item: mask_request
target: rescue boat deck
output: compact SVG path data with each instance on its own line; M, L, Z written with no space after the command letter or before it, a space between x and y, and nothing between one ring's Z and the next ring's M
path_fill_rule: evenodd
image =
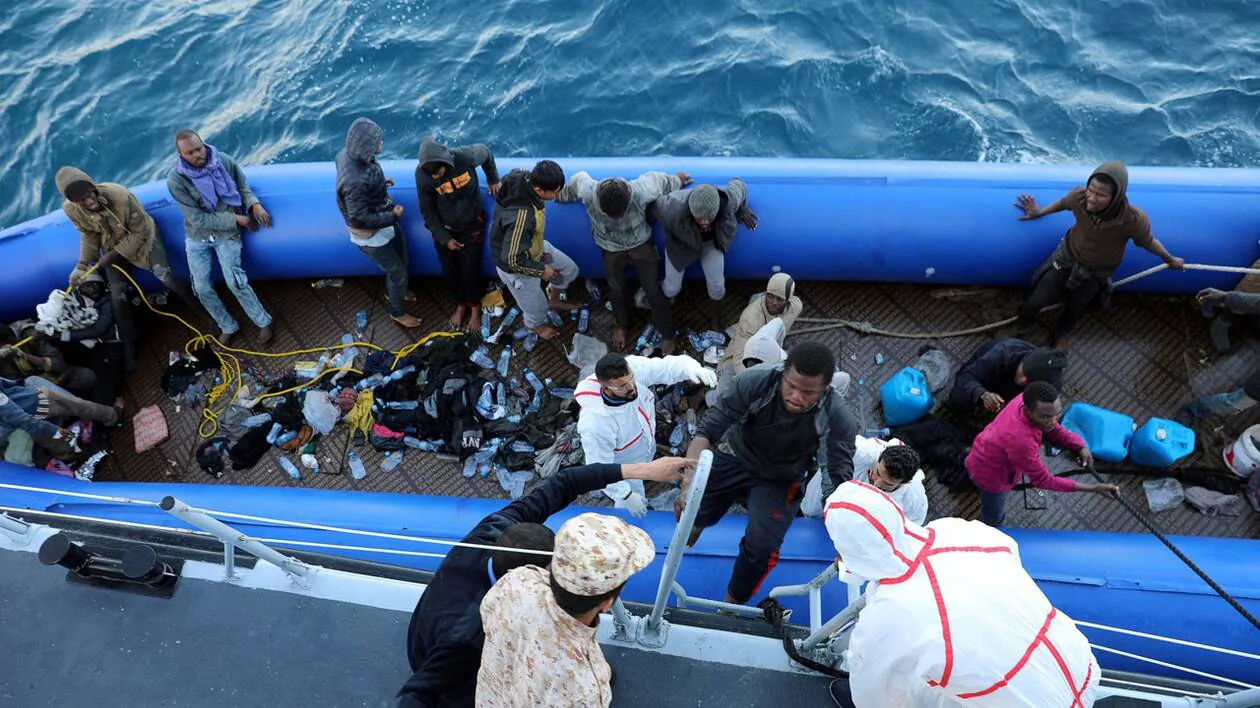
M1075 332L1065 386L1067 397L1127 413L1139 423L1152 416L1169 417L1194 396L1236 388L1260 362L1260 346L1244 338L1248 325L1235 323L1235 348L1229 355L1217 355L1208 344L1208 324L1189 298L1119 293L1108 311L1090 314ZM312 289L306 281L257 283L258 294L275 318L275 337L267 350L286 351L335 344L343 332L354 331L356 311L369 312L368 340L394 351L431 329L442 329L452 304L440 280L416 278L412 284L420 299L411 310L425 321L421 329L410 333L395 326L384 311L381 278L346 279L344 286ZM862 320L889 331L936 332L974 327L1010 317L1022 296L1016 290L822 282L799 283L805 317ZM197 468L194 458L201 412L177 407L159 388L169 352L182 350L191 333L172 319L151 316L140 320L143 334L137 369L124 386L130 415L144 405L157 404L163 409L172 436L156 449L136 455L129 426L114 436L113 453L97 472L96 480L217 482ZM494 477L465 479L453 459L411 450L394 472L380 471L381 454L366 446L356 448L368 467L366 479L353 480L345 463L347 444L343 426L318 443L323 472L297 483L285 474L271 453L250 470L225 472L221 484L289 486L438 495L507 498ZM865 427L883 427L878 406L878 386L900 368L913 362L924 341L861 335L846 329L802 335L833 346L843 367L855 380L847 396ZM1047 494L1044 509L1027 509L1019 491L1007 502L1007 524L1019 527L1136 532L1144 529L1117 504L1093 495ZM1186 506L1153 516L1167 533L1233 537L1260 537L1260 515L1246 509L1241 517L1207 517ZM526 353L517 345L512 364L514 373L526 365L562 384L577 375L561 347L570 342L576 325L567 321L561 337ZM1260 418L1260 407L1231 419L1221 428L1199 431L1199 450L1178 467L1210 467L1228 476L1221 462L1221 447ZM978 501L974 492L952 493L927 471L931 518L946 516L978 517ZM1126 497L1144 509L1142 481L1157 472L1125 465L1105 467L1109 480L1122 485ZM688 282L676 305L680 326L702 328L706 319L681 303L706 301L702 282ZM749 296L763 288L765 283L730 282L724 320L734 323ZM957 364L966 361L987 335L934 340ZM606 340L612 315L597 307L593 312L590 333ZM263 370L279 372L299 357L252 360ZM256 350L256 329L246 324L234 346ZM631 343L645 324L643 310L632 319ZM1049 333L1040 328L1031 338L1044 343ZM592 495L581 503L606 504L602 496ZM245 323L234 300L223 298ZM883 353L887 362L876 366L875 353Z

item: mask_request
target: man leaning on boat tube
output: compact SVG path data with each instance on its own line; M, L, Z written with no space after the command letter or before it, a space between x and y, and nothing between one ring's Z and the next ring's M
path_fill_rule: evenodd
M842 580L868 582L864 606L850 637L848 653L849 679L833 681L831 692L838 705L859 708L939 707L966 705L981 708L1086 708L1093 705L1101 671L1086 639L1070 617L1055 609L1021 565L1018 546L1009 536L980 522L951 518L939 519L924 527L909 521L890 497L872 485L846 481L829 500L824 522L838 554L836 562Z

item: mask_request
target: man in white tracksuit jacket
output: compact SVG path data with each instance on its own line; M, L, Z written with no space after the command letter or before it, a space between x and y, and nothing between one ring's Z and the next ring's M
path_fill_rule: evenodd
M829 497L824 522L837 551L841 579L872 581L850 641L848 693L855 708L928 708L966 705L981 708L1089 708L1094 702L1101 671L1086 639L1069 617L1055 609L1021 565L1017 544L1007 535L980 522L946 517L923 527L908 521L891 497L871 485L853 481L844 483ZM838 703L845 706L844 681L837 681L831 689Z
M586 464L607 463L627 464L652 461L656 452L656 398L650 386L691 382L713 387L717 383L715 374L691 357L680 355L653 359L609 353L596 362L595 373L580 382L573 394L580 407L578 429ZM610 484L602 491L614 500L616 508L628 508L635 517L643 517L647 510L643 483L639 479Z
M855 439L854 468L854 480L868 483L881 488L899 505L911 521L920 525L924 524L929 510L929 505L924 484L925 474L916 466L907 470L881 470L877 468L885 451L891 447L906 446L898 439L885 440L857 435ZM816 472L807 483L801 505L801 512L805 517L822 517L826 501L822 497L822 479ZM890 485L900 483L895 488Z

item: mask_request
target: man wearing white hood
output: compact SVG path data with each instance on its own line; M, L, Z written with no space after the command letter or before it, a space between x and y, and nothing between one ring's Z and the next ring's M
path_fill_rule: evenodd
M729 359L722 362L717 369L718 387L706 395L706 403L710 406L716 405L718 391L722 389L741 372L746 369L763 363L778 364L786 360L787 354L782 345L785 339L788 326L781 317L774 317L759 328L741 346L742 351L738 370ZM837 369L830 384L832 388L842 396L846 393L851 382L850 375Z
M850 641L848 659L850 679L833 683L833 696L839 704L865 708L927 708L966 705L984 708L1089 708L1094 702L1101 671L1086 639L1069 617L1055 609L1021 565L1016 542L1000 531L976 521L945 517L924 527L909 521L888 494L862 482L845 482L828 500L824 523L837 551L841 579L872 581Z
M639 356L625 356L612 351L596 362L595 373L581 381L575 391L574 398L580 406L578 429L586 464L607 463L628 464L652 462L656 452L656 400L651 386L691 382L713 387L717 382L716 375L690 356L678 355L651 359ZM647 512L644 484L640 479L610 483L603 491L620 508L627 508L635 517L642 518Z

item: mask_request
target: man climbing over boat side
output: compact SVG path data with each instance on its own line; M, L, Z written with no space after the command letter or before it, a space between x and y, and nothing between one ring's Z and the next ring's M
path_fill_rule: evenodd
M397 695L397 708L455 708L473 705L484 638L480 608L481 600L495 583L511 570L524 565L547 567L551 559L545 555L511 552L516 549L552 552L555 541L553 531L542 524L583 495L624 480L676 481L682 470L695 465L694 461L675 457L635 464L598 464L564 469L506 507L483 518L460 542L497 548L453 547L443 560L425 590L413 614L408 631L408 660L414 673Z
M1049 382L1037 381L1030 384L1007 404L996 417L977 437L966 460L967 472L979 492L982 522L995 527L1002 526L1005 518L1004 505L1005 495L1026 477L1033 486L1046 490L1066 492L1092 492L1119 499L1118 485L1082 482L1053 475L1041 458L1040 449L1044 439L1056 447L1070 451L1078 457L1082 466L1087 467L1093 464L1092 453L1081 437L1065 429L1058 421L1063 409L1058 390Z
M725 368L736 375L746 368L744 362L745 348L752 336L773 319L780 319L785 337L803 310L803 303L796 293L796 285L794 279L786 273L777 273L769 279L764 293L759 294L744 308L736 325L735 334L725 349L724 355L718 366L719 376Z
M686 454L696 459L703 450L713 449L713 464L688 545L694 545L704 528L716 524L734 501L743 501L748 511L747 524L725 596L726 603L747 604L777 562L779 548L801 505L801 487L811 461L817 461L824 497L829 496L837 485L852 478L857 422L842 399L830 386L835 373L835 359L830 349L819 342L805 342L795 346L781 365L762 364L746 370L720 393L717 405L707 411ZM689 475L675 504L676 517L681 518L691 480Z
M959 370L947 401L949 408L965 419L996 415L1007 402L1019 395L1030 382L1046 381L1058 389L1062 387L1064 372L1068 364L1067 355L1054 348L1040 348L1022 339L1008 338L989 341L981 346L972 358Z
M626 287L626 275L631 266L635 269L652 311L653 323L662 336L661 350L666 357L676 350L676 334L669 301L660 287L660 255L651 239L651 227L647 214L649 206L655 199L691 185L691 177L682 171L672 175L659 172L645 172L633 180L612 177L597 181L583 170L571 177L557 199L559 203L582 201L590 219L594 240L602 254L614 319L611 346L615 352L625 349L630 310Z
M579 274L578 266L573 260L545 239L545 202L555 200L566 183L562 168L552 160L541 160L530 171L514 170L504 178L496 199L496 207L490 230L490 246L497 272L521 310L524 325L545 340L555 338L560 332L546 321L548 309L569 310L580 308L581 304L564 301L563 294Z
M66 418L78 418L114 427L124 423L122 408L98 404L76 397L38 377L30 377L22 384L0 377L0 448L6 442L13 430L21 429L31 436L34 442L58 459L72 460L78 451L72 446L76 435L50 421Z
M610 352L597 361L593 374L580 382L573 397L580 407L577 429L586 464L607 463L645 463L651 461L657 450L656 423L656 398L651 387L658 385L672 385L685 382L700 383L710 387L717 386L716 375L693 358L683 355L649 358ZM645 517L648 509L642 480L617 481L602 490L613 501L616 508L626 508L637 518Z
M69 281L72 288L77 286L87 271L94 265L109 284L109 289L120 315L123 309L118 303L127 299L128 283L112 266L120 261L150 272L166 287L198 314L206 313L188 283L173 272L167 253L154 221L131 191L121 184L111 183L96 184L85 172L75 167L65 165L56 172L55 182L64 199L62 209L80 234L79 259ZM129 316L119 324L130 338L136 333ZM134 361L134 350L126 353L127 361Z
M953 518L939 519L924 527L908 519L890 496L870 485L847 481L829 498L824 521L838 555L836 562L842 580L871 581L850 639L848 653L849 680L836 679L830 689L837 704L849 708L927 708L966 705L981 708L1088 708L1093 705L1101 671L1086 639L1069 616L1055 609L1022 566L1016 541L1000 531L977 522Z
M1047 207L1040 208L1032 195L1020 194L1015 205L1024 212L1020 220L1031 220L1062 211L1071 211L1075 221L1049 258L1033 275L1031 293L1019 311L1016 327L1021 333L1032 328L1040 311L1048 306L1064 301L1065 309L1054 329L1054 346L1066 352L1068 348L1068 335L1093 303L1105 305L1109 301L1111 286L1109 278L1122 261L1129 241L1157 256L1171 268L1182 269L1185 260L1171 255L1160 241L1153 236L1149 219L1144 211L1132 205L1127 199L1128 173L1123 162L1113 161L1102 165L1090 175L1086 187L1078 187Z
M272 339L272 318L260 302L249 281L242 264L242 229L270 228L272 221L270 215L250 188L244 173L231 157L204 143L194 130L181 130L174 135L178 155L167 181L168 190L179 205L184 220L186 252L194 293L220 329L219 341L226 347L239 330L239 325L215 291L212 256L216 255L228 287L259 331L259 342L265 345Z
M1226 292L1213 288L1206 288L1197 293L1196 301L1213 320L1209 330L1210 340L1214 348L1220 353L1227 353L1231 348L1229 333L1235 315L1240 315L1253 317L1260 316L1260 293L1245 292L1240 290Z
M925 476L921 468L919 455L914 449L897 439L886 440L858 435L855 439L854 468L853 480L872 485L889 495L913 523L924 524L930 507L924 485ZM804 516L815 518L822 517L828 500L821 495L822 478L816 473L807 483L800 510Z
M510 571L488 591L480 606L486 641L477 678L476 705L497 708L534 708L540 706L608 707L612 701L612 673L596 637L600 613L610 610L629 578L649 565L656 558L656 547L648 533L617 518L605 514L585 513L566 521L556 533L553 559L549 569L527 564Z
M476 171L478 166L484 171L489 195L493 198L499 193L500 181L495 160L487 145L479 143L452 149L426 137L420 145L415 178L421 214L432 236L447 285L456 303L456 308L449 320L452 329L479 332L481 324L481 299L485 293L485 283L480 273L487 216Z
M362 117L355 119L348 130L344 147L335 156L337 205L347 226L351 241L384 272L386 279L386 299L391 320L406 329L420 326L421 320L407 312L406 303L415 301L416 296L409 288L409 263L406 236L401 226L404 208L393 201L388 191L394 184L393 179L385 176L376 155L383 151L383 133L379 126L369 119Z
M726 291L724 272L725 256L735 239L737 223L751 230L757 229L758 217L749 207L747 186L743 179L734 178L723 189L707 183L665 195L653 202L656 215L666 233L664 295L672 299L681 291L684 271L699 259L702 266L711 303L709 315L710 329L721 331L725 327L722 317L721 307Z

